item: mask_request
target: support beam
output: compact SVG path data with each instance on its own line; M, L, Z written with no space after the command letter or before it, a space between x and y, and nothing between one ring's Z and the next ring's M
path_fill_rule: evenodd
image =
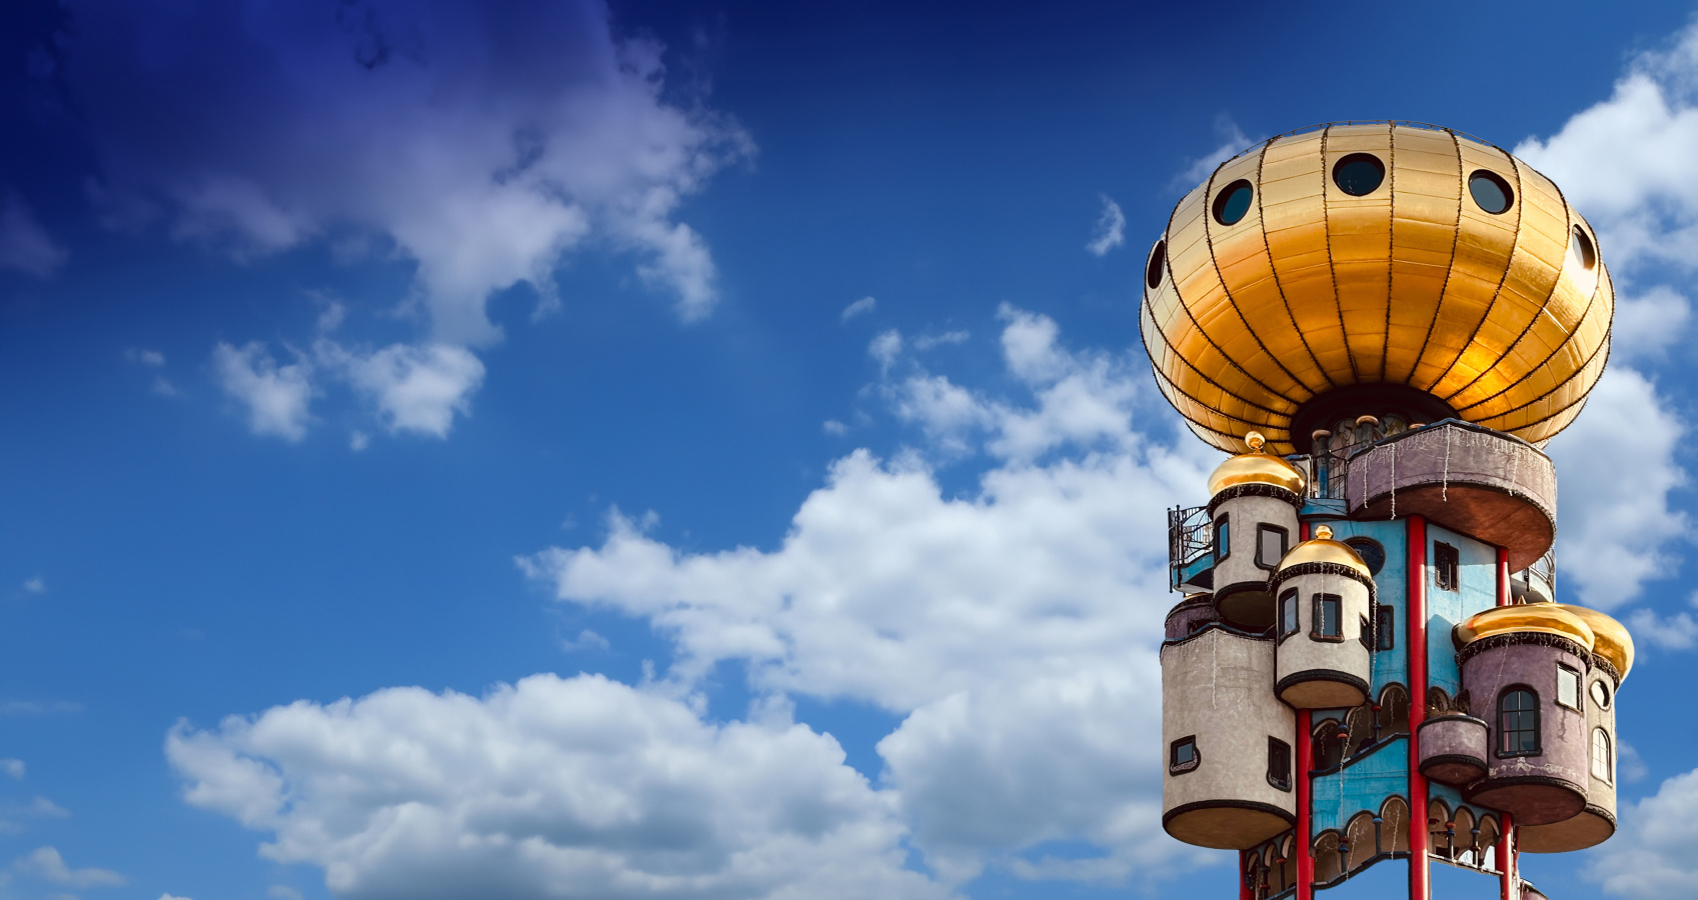
M1424 517L1415 514L1406 520L1407 548L1407 627L1408 669L1410 697L1408 750L1409 798L1411 812L1409 878L1410 900L1430 900L1428 849L1430 835L1427 822L1429 801L1427 779L1420 773L1419 728L1425 717L1428 685L1427 658L1427 602L1426 523Z
M1254 890L1248 877L1249 867L1250 851L1241 850L1239 856L1238 877L1240 892L1240 900L1256 900Z
M1512 594L1507 549L1500 547L1497 551L1497 606L1507 606L1512 604Z
M1516 878L1512 836L1514 827L1511 814L1503 811L1500 815L1501 834L1498 839L1495 852L1496 860L1500 873L1501 900L1520 900L1515 891Z
M1314 862L1311 845L1312 825L1312 772L1313 767L1312 710L1298 710L1296 739L1297 773L1296 819L1294 852L1296 867L1295 900L1313 900Z

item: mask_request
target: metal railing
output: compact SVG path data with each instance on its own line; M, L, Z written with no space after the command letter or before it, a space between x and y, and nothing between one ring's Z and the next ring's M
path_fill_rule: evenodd
M1209 515L1207 505L1189 508L1175 507L1168 510L1170 565L1170 589L1176 590L1184 583L1183 574L1187 569L1213 553L1212 521Z

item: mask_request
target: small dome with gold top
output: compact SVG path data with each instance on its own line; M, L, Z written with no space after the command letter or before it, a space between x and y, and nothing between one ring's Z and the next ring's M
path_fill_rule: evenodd
M1465 646L1479 640L1496 635L1514 633L1539 633L1555 635L1571 640L1590 651L1595 648L1596 636L1592 629L1582 617L1554 603L1536 603L1495 607L1474 615L1455 626L1454 635L1458 646Z
M1286 554L1279 564L1278 573L1302 564L1320 562L1331 563L1348 567L1358 572L1365 578L1372 578L1372 570L1356 551L1346 544L1332 540L1333 530L1325 524L1315 527L1313 539L1301 543Z
M1211 498L1233 486L1249 484L1264 484L1283 488L1301 497L1306 491L1306 476L1291 463L1283 458L1262 452L1266 439L1260 434L1253 431L1246 435L1245 442L1250 452L1235 455L1216 468L1209 478L1208 487Z
M1335 123L1277 136L1229 159L1178 203L1148 259L1139 325L1159 388L1202 439L1228 452L1242 452L1245 430L1260 430L1274 453L1309 452L1312 433L1364 414L1412 423L1459 418L1541 445L1576 417L1607 361L1615 295L1592 228L1552 182L1507 151L1448 129L1408 122Z
M1566 604L1554 604L1559 608L1579 617L1590 627L1595 637L1593 652L1606 659L1615 667L1620 678L1624 681L1633 663L1635 651L1633 639L1626 627L1612 617L1602 612L1584 607Z

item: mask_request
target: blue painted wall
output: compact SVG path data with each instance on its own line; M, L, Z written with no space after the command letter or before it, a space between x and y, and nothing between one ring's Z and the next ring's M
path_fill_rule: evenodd
M1451 634L1454 626L1476 613L1495 606L1497 586L1497 559L1495 547L1437 526L1428 524L1428 563L1435 559L1433 546L1441 541L1459 550L1459 590L1451 591L1438 589L1433 566L1428 566L1428 651L1429 685L1442 688L1453 696L1461 689L1460 675Z

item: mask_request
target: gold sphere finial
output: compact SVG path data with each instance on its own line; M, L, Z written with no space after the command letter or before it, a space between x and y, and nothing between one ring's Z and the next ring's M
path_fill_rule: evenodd
M1252 452L1260 452L1266 443L1265 437L1260 433L1256 431L1249 431L1245 437L1246 444Z
M1316 527L1314 531L1315 538L1319 540L1330 540L1333 536L1333 531L1330 526L1322 524Z

